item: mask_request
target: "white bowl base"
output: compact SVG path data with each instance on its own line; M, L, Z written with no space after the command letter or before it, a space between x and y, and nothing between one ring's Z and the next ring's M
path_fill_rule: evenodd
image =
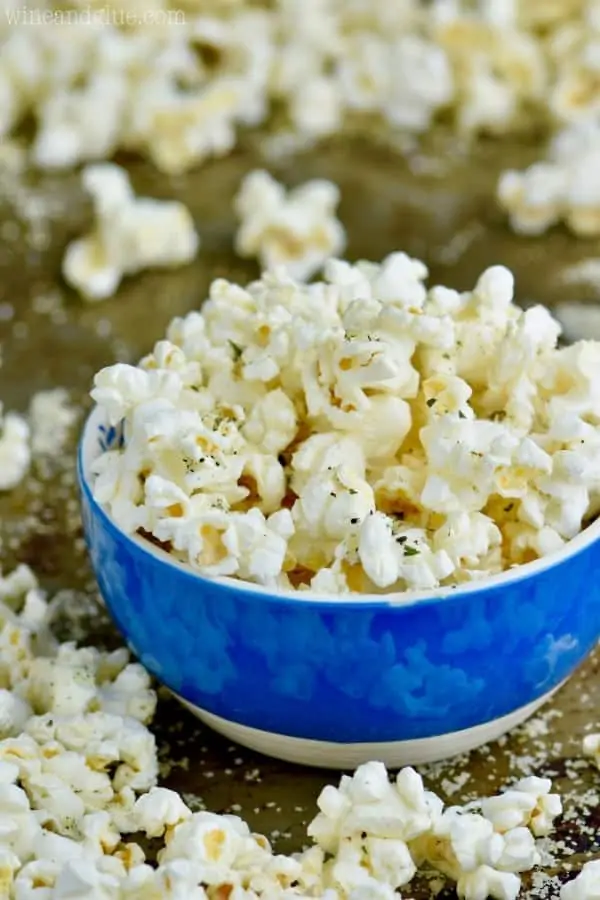
M308 766L333 769L353 769L365 762L373 760L381 761L393 769L408 765L416 765L439 761L455 755L468 752L486 743L494 741L523 722L548 701L559 688L555 688L536 700L498 719L466 729L438 736L401 741L370 743L338 743L299 738L262 731L221 718L194 705L175 694L178 700L204 723L231 741L262 754L288 762Z

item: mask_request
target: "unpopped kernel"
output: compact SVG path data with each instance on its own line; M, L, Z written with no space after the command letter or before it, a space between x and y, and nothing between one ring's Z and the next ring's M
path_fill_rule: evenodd
M328 260L323 281L307 285L276 268L245 288L221 279L214 282L202 310L171 322L166 336L138 366L118 364L98 372L92 394L110 424L124 426L124 446L101 453L92 466L95 497L127 532L149 532L178 558L208 575L237 577L267 585L337 594L425 589L479 579L560 549L598 508L600 430L594 423L600 344L584 341L563 349L556 348L561 326L540 306L523 311L513 301L513 275L501 265L485 270L472 291L461 293L442 286L427 287L425 264L396 252L379 264Z

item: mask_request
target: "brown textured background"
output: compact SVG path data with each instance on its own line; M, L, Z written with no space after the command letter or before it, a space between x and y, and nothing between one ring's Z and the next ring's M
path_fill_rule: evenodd
M0 396L7 409L25 410L33 393L52 386L66 387L82 410L94 371L116 359L135 362L162 336L170 319L200 305L210 281L217 275L244 282L258 273L255 265L235 259L232 247L234 228L231 200L245 171L264 163L250 146L186 176L169 179L139 161L126 160L137 193L182 200L190 207L203 241L197 261L176 272L150 272L125 281L116 297L98 304L83 304L60 280L60 261L66 242L86 229L91 212L76 175L38 177L11 171L0 152ZM342 138L306 155L267 167L290 186L314 176L333 178L343 191L340 216L349 233L348 257L377 259L398 248L427 261L433 282L469 289L485 266L503 262L515 271L519 303L595 300L593 287L560 284L563 268L600 254L600 241L578 241L559 228L540 239L521 239L510 233L492 198L500 170L530 163L537 149L484 143L474 153L463 150L445 136L435 136L426 148L405 158L373 142ZM502 742L465 757L422 769L428 784L454 803L497 790L509 779L531 773L552 775L565 799L566 813L544 851L545 873L526 878L525 898L554 898L567 872L600 853L594 830L600 822L600 773L579 757L582 730L595 727L600 691L598 661L592 658L542 714ZM227 744L201 727L173 701L163 697L155 724L166 784L183 793L196 808L240 812L255 829L266 833L280 850L300 849L321 786L337 776L269 761ZM62 591L61 636L112 644L118 640L99 601L83 548L71 448L56 458L35 461L30 478L15 491L0 496L0 530L4 571L15 561L31 563L49 592ZM424 881L404 890L403 897L425 898L439 885ZM453 897L451 889L443 889L439 897ZM496 651L501 666L502 645Z

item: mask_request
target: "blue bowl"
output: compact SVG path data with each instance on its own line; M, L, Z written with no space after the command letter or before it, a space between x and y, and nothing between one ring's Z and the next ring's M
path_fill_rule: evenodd
M125 534L93 498L88 476L91 462L101 450L119 439L95 409L86 423L80 446L78 466L86 538L100 590L119 629L142 664L212 728L250 748L292 762L343 769L376 757L392 767L441 759L493 740L528 717L563 683L594 646L600 634L600 522L596 521L558 553L479 582L428 592L342 599L271 591L229 578L206 579L142 538Z

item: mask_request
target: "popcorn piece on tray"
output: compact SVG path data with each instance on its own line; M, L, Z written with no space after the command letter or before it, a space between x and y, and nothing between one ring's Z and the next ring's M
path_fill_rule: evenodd
M195 257L199 246L199 239L188 211L180 202L135 198L126 171L111 163L87 166L83 174L83 185L93 199L95 219L94 228L89 235L70 244L63 260L63 274L68 283L86 299L92 301L105 299L115 293L123 277L150 267L173 267L187 263Z
M242 257L258 257L262 268L271 269L281 265L292 277L302 280L309 278L319 270L327 259L343 251L345 244L345 231L335 216L335 209L339 201L339 191L333 183L322 180L310 181L288 192L265 171L257 170L246 176L235 202L240 225L236 238L236 250Z
M600 895L600 860L594 860L585 863L580 873L573 879L563 885L560 892L560 900L596 900Z
M584 756L590 758L597 767L600 768L600 733L591 733L584 736L582 746Z
M4 413L0 402L0 491L10 490L18 485L26 475L31 462L30 429L25 418L14 412Z
M41 455L50 455L60 453L77 418L77 411L69 402L68 392L62 388L56 388L44 391L40 391L33 396L30 405L30 416L32 436L31 444L33 453Z
M481 801L482 814L493 824L496 831L504 833L521 826L527 826L537 838L544 836L551 831L554 819L562 813L562 805L559 796L550 793L552 785L550 779L531 776L519 781L500 795Z
M587 237L600 234L600 128L596 125L575 125L561 133L551 144L547 160L536 163L522 172L510 170L503 173L498 184L498 202L508 214L512 228L518 233L534 235L541 234L560 221L564 221L571 231L579 236Z

